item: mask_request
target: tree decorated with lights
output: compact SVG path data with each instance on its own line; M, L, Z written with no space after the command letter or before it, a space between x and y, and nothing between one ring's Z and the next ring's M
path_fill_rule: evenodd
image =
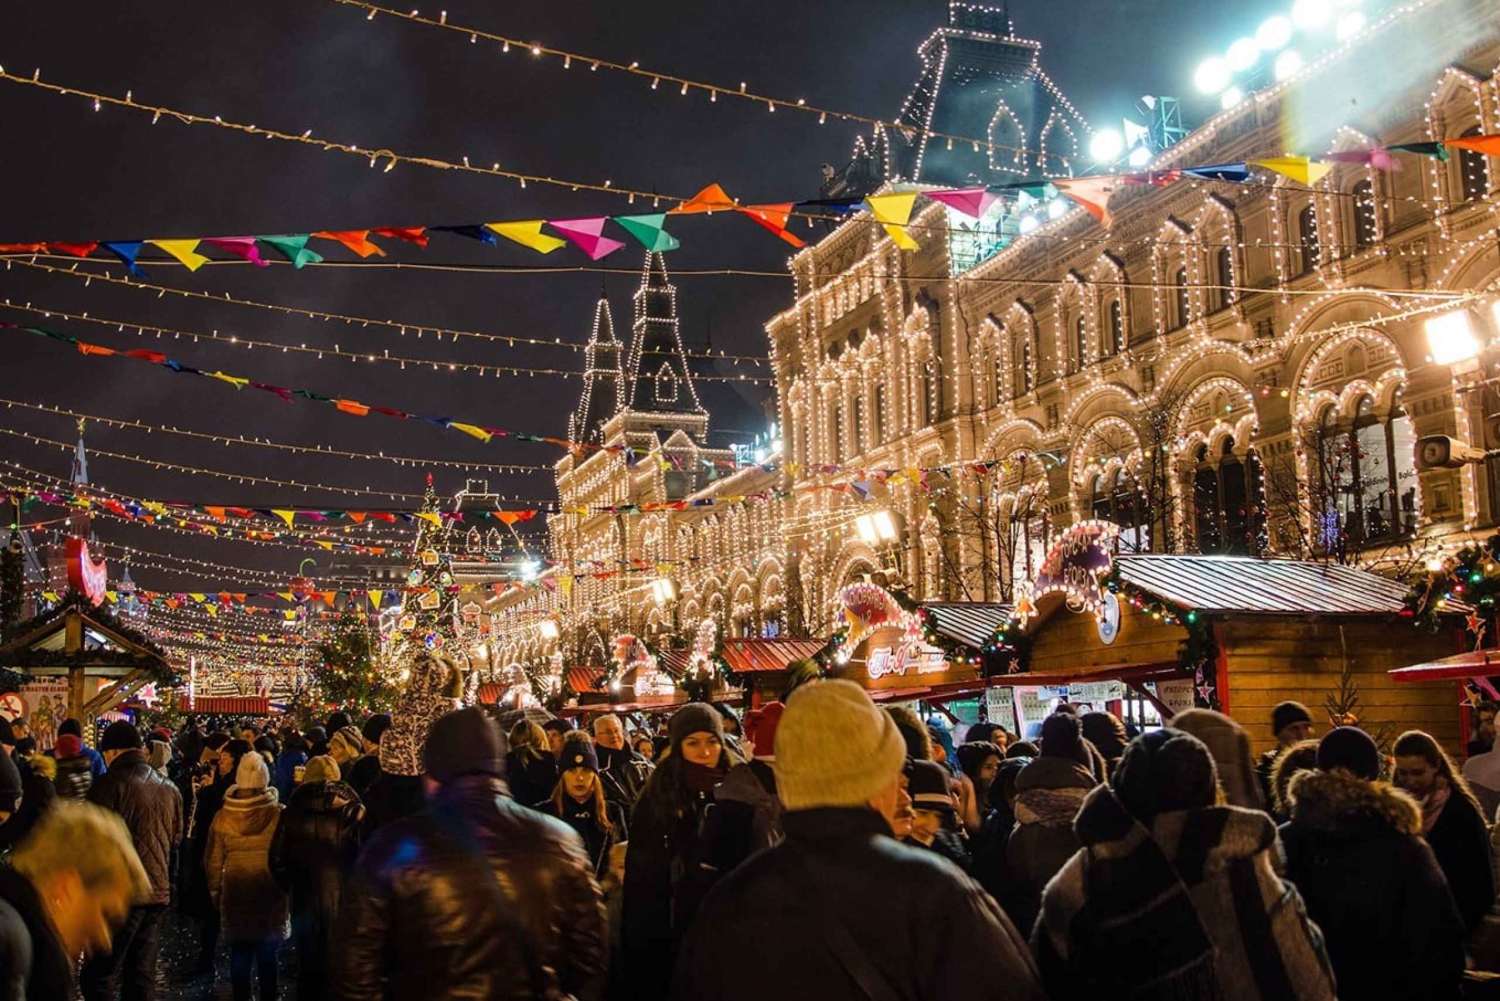
M449 531L439 511L437 494L429 474L421 508L415 515L417 530L405 579L400 610L393 627L388 664L402 664L416 649L437 650L453 646L457 636L454 598L448 591L453 579L445 546Z
M308 690L315 716L318 709L330 706L374 712L387 711L394 702L396 692L376 663L376 649L366 616L350 603L317 649L321 662L314 684Z

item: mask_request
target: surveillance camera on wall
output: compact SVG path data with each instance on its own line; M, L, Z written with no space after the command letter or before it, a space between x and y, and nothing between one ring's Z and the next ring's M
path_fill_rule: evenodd
M1475 447L1451 437L1442 435L1419 437L1416 448L1418 469L1423 470L1443 468L1460 468L1467 464L1483 462L1490 456L1485 449Z

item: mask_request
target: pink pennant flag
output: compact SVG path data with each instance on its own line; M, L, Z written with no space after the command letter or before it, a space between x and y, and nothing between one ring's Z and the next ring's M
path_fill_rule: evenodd
M922 192L929 198L973 218L980 218L998 197L990 192L983 186L954 190L933 190Z
M606 217L563 220L548 220L548 224L584 251L591 259L596 261L623 247L623 243L601 235L606 221Z
M262 259L254 237L222 237L220 238L204 238L202 242L240 257L260 267L267 267L269 263Z
M1401 166L1386 148L1376 147L1366 150L1354 150L1329 153L1318 158L1324 161L1353 164L1364 164L1376 169L1389 172L1399 171Z

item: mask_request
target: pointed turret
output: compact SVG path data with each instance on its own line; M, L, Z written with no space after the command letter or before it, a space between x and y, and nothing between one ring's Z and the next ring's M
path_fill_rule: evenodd
M602 292L596 306L592 333L585 350L584 386L578 407L569 418L569 440L594 444L603 444L603 426L625 407L626 381L623 368L624 346L616 337L610 307Z
M630 391L628 409L636 413L705 414L693 384L680 334L676 303L676 289L669 281L661 253L647 253L641 283L634 295L634 315L630 367Z

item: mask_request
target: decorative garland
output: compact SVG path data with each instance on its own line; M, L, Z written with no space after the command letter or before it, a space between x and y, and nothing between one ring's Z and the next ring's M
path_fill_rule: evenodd
M1402 616L1413 618L1417 625L1434 632L1438 629L1448 601L1463 601L1478 609L1468 617L1468 629L1476 636L1476 646L1486 632L1500 594L1500 534L1494 534L1480 545L1469 545L1458 551L1454 556L1436 564L1429 564L1427 573L1416 578L1406 599Z
M12 633L19 638L54 621L75 608L89 618L108 628L122 638L146 650L158 659L157 665L143 664L144 658L121 651L95 651L89 655L96 662L120 665L146 666L154 681L163 685L175 685L180 680L177 672L171 665L168 652L146 634L122 622L120 618L101 606L96 608L85 595L69 590L52 607L17 625ZM15 653L10 658L12 666L59 666L73 663L76 657L62 651L34 650Z

